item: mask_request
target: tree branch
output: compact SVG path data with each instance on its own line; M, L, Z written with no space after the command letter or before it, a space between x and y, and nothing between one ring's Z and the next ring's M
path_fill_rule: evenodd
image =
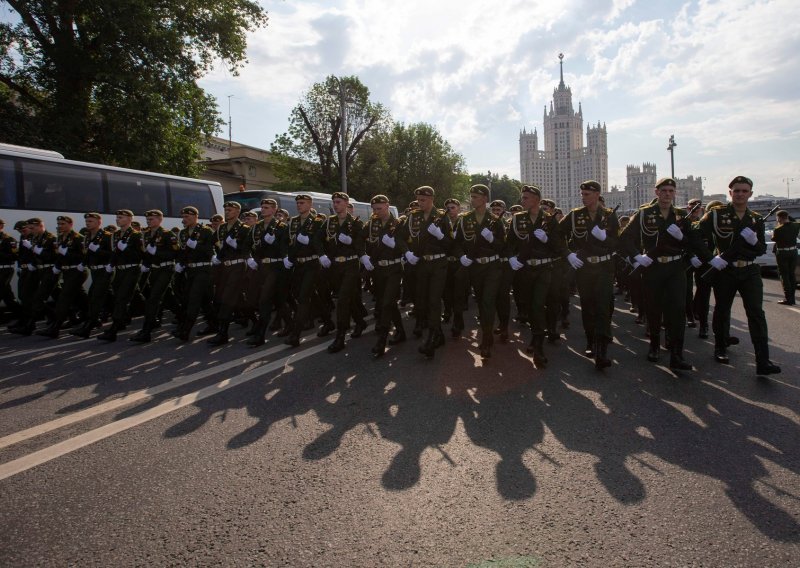
M4 75L0 74L0 82L4 84L40 109L44 107L44 106L41 100L39 100L36 96L23 86L18 84L8 77Z

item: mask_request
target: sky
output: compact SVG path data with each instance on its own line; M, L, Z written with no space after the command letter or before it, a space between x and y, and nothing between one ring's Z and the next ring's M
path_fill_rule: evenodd
M201 86L217 98L223 118L231 116L233 140L267 149L277 135L287 130L289 113L312 84L330 75L357 75L370 90L372 100L384 104L397 122L433 124L465 159L469 173L489 171L520 179L519 132L525 127L543 132L542 116L559 81L558 53L564 53L564 81L571 87L575 109L581 101L585 126L602 122L608 127L609 184L625 187L626 166L655 162L660 177L670 175L669 136L675 135L675 176L703 177L705 194L726 192L729 181L740 173L754 179L754 193L787 196L787 178L791 196L800 198L800 25L800 3L796 0L740 0L676 2L633 0L344 0L325 2L289 0L261 2L270 15L268 26L248 35L247 65L235 76L221 64L200 81Z

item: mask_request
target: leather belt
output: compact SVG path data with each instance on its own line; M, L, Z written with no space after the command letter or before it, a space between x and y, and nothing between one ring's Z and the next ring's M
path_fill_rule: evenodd
M610 254L606 254L608 255L596 256L591 256L586 258L586 262L587 261L592 264L597 264L611 259L612 255Z
M454 262L458 260L455 256L448 256L447 259L450 262Z
M797 246L794 246L790 247L786 247L782 248L780 247L776 247L776 250L779 251L788 251L797 250Z
M341 263L357 259L358 258L357 254L352 256L338 256L331 259L334 262Z
M555 261L557 259L553 258L543 258L539 259L528 259L525 263L531 266L537 266L547 264Z
M175 262L173 261L167 261L165 262L156 264L156 263L151 264L151 268L163 268L171 266L174 266Z
M307 262L314 260L316 260L320 257L317 255L312 255L314 256L304 257L300 257L296 259L296 262L301 264Z
M442 258L444 258L446 255L442 253L438 254L426 255L421 256L423 257L421 258L427 261L430 261Z
M14 267L16 266L12 264L10 265L0 265L0 269L16 268Z
M122 270L138 267L141 265L138 263L135 264L128 264L120 265L113 267L118 270Z
M55 265L51 263L52 264L44 264L36 266L37 269L40 269L51 268Z
M193 263L187 263L186 266L188 268L195 268L200 267L211 266L212 262L197 262Z
M90 265L86 267L90 270L105 270L105 266L107 265Z
M402 261L402 258L395 258L397 259L389 260L380 260L376 262L377 266L381 267L385 267L399 263Z
M281 262L282 264L283 259L279 258L263 258L259 261L263 264L268 264L277 262Z
M65 265L67 266L62 266L61 265L60 270L64 271L65 270L77 269L79 265Z
M495 261L499 259L499 255L493 255L489 257L485 257L475 258L474 261L475 262L479 264L487 264L491 262Z
M671 256L659 256L654 259L661 263L667 263L672 262L676 260L680 260L684 256L682 255L675 255Z
M737 268L740 268L748 266L755 264L755 261L751 261L737 260L738 261L734 261L730 262L730 266Z
M236 259L232 260L227 260L222 263L225 266L231 266L239 264L246 262L246 259Z

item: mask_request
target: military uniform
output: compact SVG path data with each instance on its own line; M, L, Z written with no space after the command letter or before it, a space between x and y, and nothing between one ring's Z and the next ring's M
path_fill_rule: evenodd
M499 253L500 259L501 272L496 301L495 306L498 318L498 326L495 331L499 336L501 343L507 342L509 335L509 327L511 315L511 294L512 286L515 274L508 262L512 253L508 243L508 235L510 228L512 217L510 216L506 218L500 218L504 231L504 246Z
M730 312L737 291L741 296L747 317L749 331L756 357L758 374L780 373L780 368L772 364L769 358L767 322L762 308L763 296L763 284L759 267L754 258L766 253L765 231L763 217L747 208L740 219L732 202L728 205L710 210L695 226L693 244L699 258L715 267L712 283L716 306L712 323L715 342L715 360L722 363L728 363L726 349L729 344ZM739 176L730 183L730 188L737 184L748 183L752 189L752 182L743 176ZM717 256L706 246L705 242L713 243ZM743 234L755 233L749 243Z
M83 292L83 285L87 277L85 266L83 262L83 248L84 236L73 229L66 233L58 235L57 246L57 255L54 266L53 273L61 275L62 283L61 290L56 302L53 322L46 328L37 332L38 335L54 338L58 338L60 326L68 319L71 312L77 304L80 296Z
M326 219L325 216L309 212L304 219L299 215L291 218L289 224L289 252L286 263L287 268L293 268L291 289L297 303L297 307L292 324L292 330L284 343L293 346L298 346L300 341L300 335L306 322L310 319L313 302L317 301L316 296L317 281L320 269L319 258L324 254L322 242L322 227Z
M59 277L53 270L56 259L56 236L46 230L40 234L30 239L32 256L32 261L27 267L29 271L33 267L36 272L36 277L29 282L26 282L26 286L36 286L30 298L27 321L19 332L25 335L29 335L34 331L37 320L45 315L47 301L56 291L58 285Z
M118 331L123 330L131 320L130 306L138 292L138 285L141 273L140 267L144 252L143 238L142 233L130 226L125 229L118 229L112 236L112 251L110 263L106 266L106 270L113 269L114 273L112 287L114 296L111 326L98 336L98 339L106 341L116 341Z
M795 299L797 284L795 273L798 258L797 241L800 230L800 222L789 217L787 221L776 227L773 232L773 239L777 263L785 298L778 303L786 305L795 305Z
M659 356L662 313L670 349L670 368L689 370L692 366L683 361L683 347L685 331L686 274L685 257L689 242L689 226L686 220L687 214L685 210L670 206L665 217L658 203L639 209L631 218L630 222L622 232L620 238L620 250L627 256L643 265L637 269L642 271L643 287L650 341L648 360L656 362ZM658 182L657 187L675 187L675 181L667 178Z
M13 317L17 317L20 312L20 305L11 287L11 281L14 275L19 251L16 239L4 232L0 232L0 299Z
M211 227L196 223L192 226L181 230L178 235L179 249L176 259L175 272L181 277L182 289L179 319L179 325L172 335L183 341L188 340L192 329L202 309L205 308L210 311L210 304L212 292L212 271L211 260L215 251L216 234ZM197 215L195 208L184 208L191 210Z
M217 230L217 240L219 244L219 251L215 257L219 267L219 276L214 293L217 310L216 316L218 329L217 334L207 341L212 345L220 345L226 343L229 339L228 331L244 287L247 267L246 261L250 254L251 229L238 219L231 224L223 223Z
M288 277L289 273L283 263L283 259L287 257L289 241L288 226L283 222L273 217L267 224L263 219L255 225L252 231L251 253L253 261L257 267L258 292L257 301L259 317L255 333L249 343L254 346L263 345L274 306L288 322L289 317L287 301L289 281Z
M79 337L88 338L92 330L100 325L100 315L105 308L113 277L113 268L110 264L113 252L113 234L100 227L95 233L85 233L82 245L82 257L81 261L91 277L91 284L88 292L87 311L84 323L72 331L71 334Z

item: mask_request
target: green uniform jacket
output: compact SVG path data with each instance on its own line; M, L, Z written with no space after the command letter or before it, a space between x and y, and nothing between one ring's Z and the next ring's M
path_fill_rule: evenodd
M113 234L112 241L112 253L110 263L114 266L125 266L133 264L140 264L142 259L144 250L142 233L130 227L124 230L120 229ZM121 243L125 245L124 251L119 248Z
M180 245L176 234L159 226L154 231L146 230L143 235L145 251L142 263L148 267L174 261L176 258L180 249ZM151 254L146 250L148 246L156 246L155 255Z
M17 261L18 255L18 243L13 237L4 232L0 232L0 265L12 265Z
M324 252L332 261L337 257L361 256L365 253L363 235L363 223L359 220L355 219L348 213L344 220L340 221L337 215L329 215L322 225L320 238L322 239ZM339 234L349 236L353 241L349 244L342 243L339 239Z
M310 213L303 221L299 215L291 218L289 224L289 260L294 263L299 258L307 258L315 255L320 256L324 254L322 239L322 227L326 219L324 215ZM308 244L304 244L297 240L298 235L306 235L309 239Z
M628 225L621 231L619 251L622 255L631 258L639 254L644 253L654 260L659 256L674 256L683 254L689 245L691 227L687 228L685 220L687 216L687 210L671 207L666 220L661 214L659 206L655 204L640 208L632 217ZM677 240L667 232L667 228L673 224L679 225L683 233L683 239Z
M67 266L76 266L83 262L83 250L84 236L73 230L65 235L58 237L57 244L57 256L55 264L60 270Z
M250 254L251 229L239 220L237 220L229 227L227 223L223 223L217 230L217 239L220 247L217 256L220 261L226 261L247 258ZM229 238L237 244L234 247L228 240Z
M394 260L401 257L408 249L407 243L400 238L396 236L398 230L401 225L401 221L390 214L389 220L385 224L375 215L371 216L363 228L362 235L366 252L374 266L379 261L385 261ZM395 238L395 247L391 248L382 242L384 235Z
M707 262L717 254L722 255L725 260L729 262L738 260L751 261L766 252L765 231L763 217L757 213L747 209L740 221L731 203L723 207L715 208L705 214L703 218L694 225L692 233L692 248L700 259ZM748 226L756 233L758 239L755 245L748 244L740 235L741 231ZM705 243L713 243L713 248L709 247Z
M492 213L487 209L480 223L474 211L466 212L460 215L455 233L453 253L457 258L465 255L472 260L494 256L500 256L505 246L505 231L503 220ZM493 234L493 239L490 243L482 234L483 229L487 229Z
M554 216L540 209L535 219L531 219L528 211L518 212L512 216L508 233L509 253L523 263L530 259L557 258L565 256L568 252L565 241L560 232L558 223ZM542 229L547 235L548 239L546 243L541 242L533 233L538 229Z
M399 236L407 243L408 249L412 251L414 255L421 257L426 255L445 254L452 254L451 247L454 238L449 233L447 216L444 210L433 209L426 220L422 209L413 209L408 215L405 221L398 230ZM432 223L444 232L444 238L440 240L428 232L428 228Z
M253 228L251 232L252 238L250 246L250 250L252 257L258 261L265 258L278 259L282 259L288 255L289 237L288 228L287 224L272 217L269 224L265 224L264 220L259 221ZM270 244L263 239L267 235L274 236L274 241Z
M616 251L618 247L619 224L616 213L611 209L600 206L593 219L586 207L577 208L570 211L558 224L570 250L577 253L583 259L593 256L602 256L609 255ZM606 239L601 241L592 235L591 230L596 226L606 230Z
M36 266L40 266L48 264L54 264L56 259L56 247L57 237L48 231L45 231L37 237L32 238L31 242L33 246L30 250L33 252L33 262ZM36 247L41 247L41 251L37 252Z
M86 267L100 267L109 264L112 256L113 236L110 232L100 228L92 237L88 232L84 234L83 247L83 262Z
M202 262L209 263L215 252L216 235L212 228L198 223L190 228L185 228L181 230L178 236L179 246L179 251L176 257L176 261L186 267L190 264ZM191 239L197 243L194 249L186 245L187 241Z

